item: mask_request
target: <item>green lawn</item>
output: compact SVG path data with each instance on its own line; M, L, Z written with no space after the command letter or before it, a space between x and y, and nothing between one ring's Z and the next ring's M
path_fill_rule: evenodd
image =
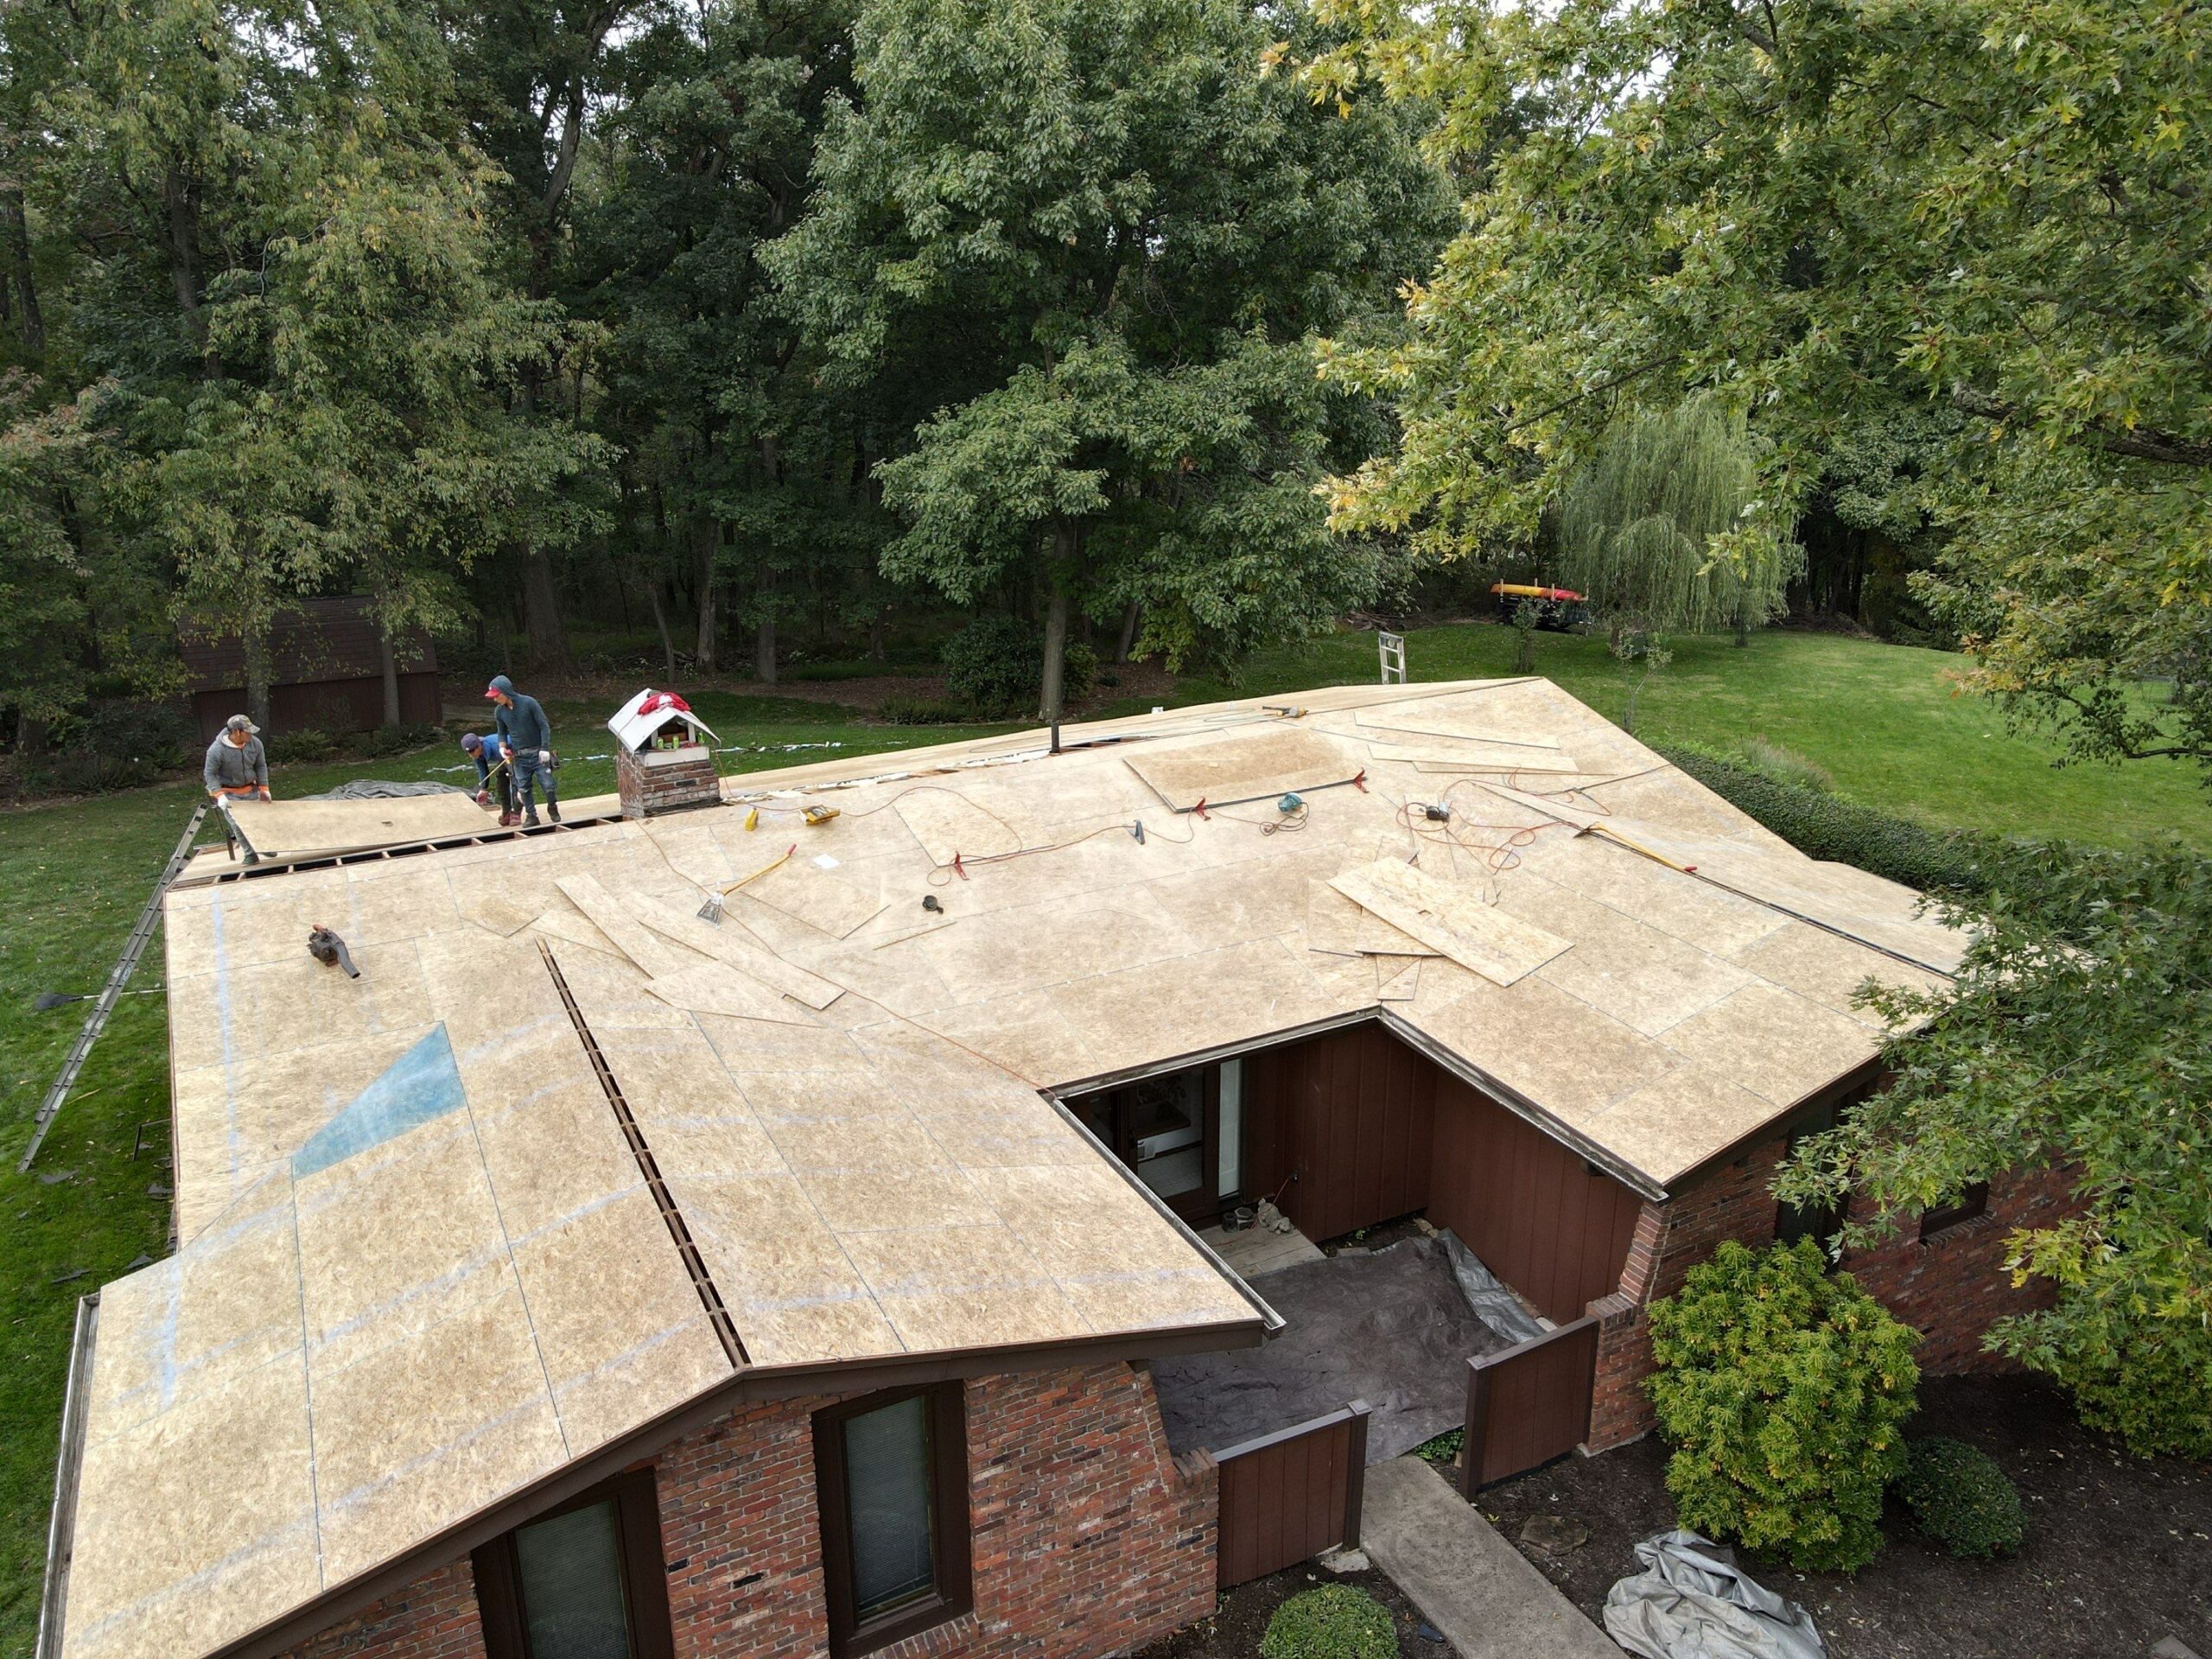
M1637 735L1655 743L1684 742L1726 751L1759 736L1811 760L1831 773L1840 793L1868 805L1941 824L2133 846L2177 834L2194 847L2212 848L2207 796L2192 766L2165 761L2055 767L2056 747L2038 736L2012 736L1993 704L1955 692L1944 677L1961 662L1949 653L1878 644L1842 636L1774 630L1758 634L1741 650L1724 637L1673 641L1674 660L1650 677L1639 701ZM1249 665L1242 693L1263 695L1376 677L1374 635L1344 634L1262 654ZM1416 632L1408 637L1408 671L1416 681L1495 677L1510 673L1513 635L1502 626L1464 626ZM1611 719L1622 717L1628 684L1600 637L1540 634L1536 670ZM1201 701L1236 693L1217 684L1185 682L1174 700ZM1143 703L1134 699L1109 712L1138 713Z
M0 1200L13 1215L0 1241L0 1294L6 1301L10 1345L0 1371L0 1655L27 1652L35 1621L63 1374L77 1296L166 1248L167 1026L160 997L126 998L29 1177L13 1173L36 1107L80 1024L84 1005L34 1012L40 992L97 990L200 791L188 782L0 815ZM2181 767L2052 770L2047 746L2007 736L1989 706L1953 696L1941 677L1952 658L1828 636L1774 632L1737 652L1725 640L1687 642L1643 694L1642 735L1727 747L1758 734L1825 766L1847 795L1936 821L2129 844L2172 831L2206 845L2202 797ZM725 771L745 771L950 741L1003 728L893 728L861 724L842 707L711 691L694 699L702 717L745 753L720 757ZM1262 656L1238 688L1190 682L1172 696L1178 703L1375 677L1373 636L1351 633ZM1415 678L1442 679L1506 673L1512 641L1503 629L1472 626L1414 633L1408 650ZM1538 668L1611 716L1624 702L1624 685L1599 641L1545 635ZM613 789L612 761L582 759L604 751L601 709L556 703L550 711L568 755L561 785L573 797ZM361 763L277 768L279 794L311 793L355 776L423 779L461 759L457 749ZM134 988L161 984L158 939ZM140 1126L151 1125L144 1154L132 1157ZM1106 711L1137 712L1148 698Z

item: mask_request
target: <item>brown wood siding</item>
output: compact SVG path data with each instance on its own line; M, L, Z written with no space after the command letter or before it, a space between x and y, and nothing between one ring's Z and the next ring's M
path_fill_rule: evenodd
M332 735L372 729L382 724L384 685L380 677L274 685L271 690L270 716L264 737L313 729ZM202 743L213 741L230 715L246 711L246 692L242 684L196 691L190 699L191 716ZM399 675L400 713L403 724L438 724L442 712L439 678L433 672L410 672Z
M1437 1069L1377 1025L1368 1024L1245 1057L1243 1077L1245 1187L1250 1196L1272 1196L1302 1231L1315 1240L1332 1238L1421 1210L1429 1204L1429 1157Z
M359 595L306 600L278 612L271 621L269 647L272 685L381 677L378 632L367 600ZM218 691L245 684L245 654L240 636L215 628L188 626L180 629L178 644L189 692ZM436 674L435 645L426 632L417 630L402 633L394 644L400 672Z
M1365 1459L1367 1407L1357 1402L1347 1408L1217 1453L1218 1473L1217 1587L1224 1590L1305 1560L1340 1544L1357 1545Z
M1573 1450L1588 1434L1599 1322L1587 1316L1516 1347L1470 1361L1468 1407L1462 1462L1468 1496L1481 1486L1535 1467Z
M1580 1317L1589 1302L1616 1289L1641 1205L1637 1194L1607 1174L1592 1172L1583 1157L1465 1083L1440 1070L1435 1072L1432 1170L1428 1177L1428 1219L1452 1230L1503 1281L1550 1319L1562 1324Z

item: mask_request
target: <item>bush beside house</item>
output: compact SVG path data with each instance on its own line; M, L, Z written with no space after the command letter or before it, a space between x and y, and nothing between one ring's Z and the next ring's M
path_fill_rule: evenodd
M1666 1476L1682 1526L1785 1558L1801 1569L1853 1571L1878 1551L1884 1491L1906 1466L1902 1425L1914 1409L1918 1372L1911 1354L1917 1338L1843 1274L1831 1274L1821 1247L1808 1239L1756 1252L1734 1241L1721 1243L1710 1260L1691 1269L1681 1291L1650 1306L1650 1328L1657 1370L1648 1383L1662 1435L1674 1448Z
M2017 1489L1995 1460L1980 1450L1948 1437L1932 1436L1912 1442L1897 1492L1922 1530L1955 1557L1986 1558L2011 1553L2020 1546L2024 1530L2024 1508Z

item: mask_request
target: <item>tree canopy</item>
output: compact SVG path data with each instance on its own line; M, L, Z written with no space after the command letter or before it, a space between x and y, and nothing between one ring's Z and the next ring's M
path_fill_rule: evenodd
M1343 121L1256 71L1269 38L1249 8L1225 0L881 0L863 10L855 42L856 100L834 105L817 156L820 189L805 220L768 256L791 300L845 375L921 377L941 397L906 452L880 467L886 501L908 525L886 550L885 571L971 603L1007 582L1031 584L1045 596L1045 712L1059 709L1058 659L1073 611L1102 620L1135 606L1145 618L1141 645L1179 664L1313 626L1371 590L1376 550L1330 538L1311 489L1358 425L1344 400L1315 386L1306 337L1386 302L1393 276L1420 268L1441 227L1442 199L1396 111L1376 108Z
M1382 95L1433 110L1432 151L1464 182L1465 227L1408 302L1409 338L1327 354L1331 378L1399 400L1403 446L1341 476L1332 499L1340 529L1408 531L1442 553L1529 532L1621 415L1717 394L1747 410L1762 446L1762 495L1794 510L1815 489L1830 452L1869 421L1932 406L1952 416L1946 442L1911 480L1912 504L1946 538L1925 595L1964 632L1972 682L2090 755L2212 757L2206 645L2212 610L2212 327L2201 252L2212 233L2212 70L2200 7L2177 0L1971 0L1924 6L1873 0L1562 0L1553 5L1316 0L1315 14L1354 38L1299 60L1308 92L1331 105Z
M1830 1132L1798 1141L1778 1190L1789 1203L1853 1201L1851 1236L1873 1236L1989 1177L2049 1167L2069 1171L2085 1208L2016 1233L2010 1249L2015 1273L2051 1285L2056 1306L1999 1325L1996 1346L2069 1387L2092 1424L2118 1432L2135 1452L2212 1457L2212 1139L2205 1076L2212 1046L2212 870L2196 855L2106 854L1993 844L1985 851L1974 939L1955 984L1936 995L1885 993L1869 999L1892 1016L1934 1016L1929 1028L1891 1046L1896 1079Z

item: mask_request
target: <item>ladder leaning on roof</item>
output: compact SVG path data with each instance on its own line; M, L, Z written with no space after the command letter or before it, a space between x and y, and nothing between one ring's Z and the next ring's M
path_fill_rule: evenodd
M1378 630L1378 652L1382 683L1407 683L1408 679L1407 665L1404 635Z
M28 1172L63 1103L74 1084L92 1048L105 1028L118 999L133 974L158 922L164 894L191 855L194 839L208 809L205 803L196 807L60 1071L36 1114L31 1139L17 1166L19 1174Z

